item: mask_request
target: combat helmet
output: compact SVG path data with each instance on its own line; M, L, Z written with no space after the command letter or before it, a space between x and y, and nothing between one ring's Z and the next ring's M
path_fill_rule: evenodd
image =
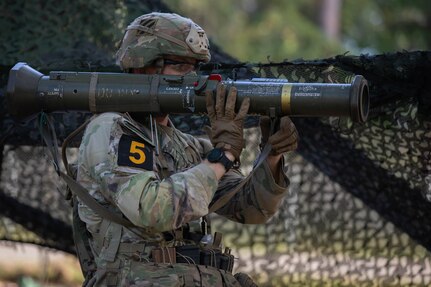
M123 70L127 70L131 68L141 68L153 64L156 60L164 58L162 56L171 55L182 56L192 58L204 63L209 62L211 56L209 50L209 42L204 30L190 19L175 14L155 12L143 15L137 18L127 27L119 50L116 55L116 62Z

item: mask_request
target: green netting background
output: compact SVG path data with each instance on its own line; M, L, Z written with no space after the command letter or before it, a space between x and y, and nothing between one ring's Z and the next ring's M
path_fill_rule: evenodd
M298 61L279 63L240 63L212 44L213 59L210 64L202 68L203 73L217 72L232 78L261 77L286 78L293 82L349 82L354 74L363 74L370 82L371 112L369 121L364 126L335 118L294 118L301 137L299 149L288 157L289 173L291 184L290 192L277 216L266 225L252 226L238 225L214 216L214 229L224 232L225 245L232 247L237 258L236 270L248 273L263 286L425 286L431 284L430 236L431 232L431 195L430 190L431 152L431 98L427 86L431 79L431 52L406 52L380 55L344 56L312 61ZM1 35L0 88L1 127L0 141L2 165L0 183L0 240L33 243L74 254L70 223L70 208L63 197L64 186L59 182L42 142L34 119L16 123L7 113L4 94L9 70L17 61L25 61L34 68L46 72L52 70L117 71L112 58L125 25L138 15L152 11L170 11L161 1L72 1L59 4L55 1L19 1L0 2L0 31ZM244 173L248 172L257 151L260 137L254 117L247 120L247 147L242 159ZM89 115L75 112L55 114L57 132L60 142ZM174 121L179 128L186 132L200 135L207 118L199 116L175 116Z

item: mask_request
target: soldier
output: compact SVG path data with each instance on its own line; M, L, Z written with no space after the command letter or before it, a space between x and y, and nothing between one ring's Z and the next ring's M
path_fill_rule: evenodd
M237 91L232 87L228 92L223 85L218 85L214 103L213 95L207 95L207 109L211 124L209 135L210 141L193 137L176 130L166 114L150 115L107 113L96 115L86 128L79 151L77 179L101 205L130 222L127 226L101 216L82 201L78 201L78 213L88 232L88 241L96 267L83 285L89 286L242 286L229 271L233 267L223 268L220 259L222 255L217 237L212 238L205 218L212 203L238 185L244 177L235 166L244 145L243 132L243 122L249 108L249 98L243 101L238 112L234 111ZM175 14L151 13L137 18L127 28L120 48L117 54L117 63L125 72L132 73L179 75L194 73L199 63L210 61L209 43L204 31L191 20ZM272 145L272 151L251 178L232 199L217 210L218 214L235 221L250 224L265 223L277 210L288 189L289 181L283 170L283 153L297 149L297 133L295 127L287 116L281 119L279 130L267 139Z

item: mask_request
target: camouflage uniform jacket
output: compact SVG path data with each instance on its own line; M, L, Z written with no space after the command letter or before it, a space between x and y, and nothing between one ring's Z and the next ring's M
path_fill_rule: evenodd
M91 246L99 270L112 266L113 262L118 265L119 259L128 261L130 257L122 246L129 244L144 243L150 248L155 245L166 244L162 232L174 230L207 214L211 201L235 187L244 177L238 170L232 169L218 182L212 169L201 160L213 147L208 140L196 138L181 132L172 127L157 126L160 150L157 157L151 139L151 132L147 125L139 124L125 115L114 113L105 113L95 117L86 128L79 151L77 180L84 186L97 201L115 212L122 214L137 227L133 230L105 220L81 202L78 206L79 217L85 224L92 237ZM289 182L284 172L280 171L279 184L274 179L265 161L256 171L253 177L235 196L230 202L215 212L232 220L244 223L264 223L276 212L286 192ZM149 261L147 249L143 254L145 261Z

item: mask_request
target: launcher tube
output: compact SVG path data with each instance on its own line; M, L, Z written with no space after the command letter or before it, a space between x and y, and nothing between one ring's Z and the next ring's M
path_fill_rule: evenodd
M122 112L165 113L206 113L205 90L215 91L218 82L222 81L227 87L236 87L238 91L238 98L237 105L246 97L250 97L251 101L249 113L279 117L284 115L313 117L330 116L350 117L354 122L365 122L368 116L369 100L367 81L361 75L355 76L351 84L301 83L291 83L278 79L258 79L234 81L229 80L223 81L219 75L202 76L194 75L181 76L129 74L123 73L73 72L56 71L50 72L48 76L40 73L24 63L18 63L11 69L8 81L7 92L8 110L11 115L22 118L41 111L49 112L60 111L82 110L98 113L111 111Z

